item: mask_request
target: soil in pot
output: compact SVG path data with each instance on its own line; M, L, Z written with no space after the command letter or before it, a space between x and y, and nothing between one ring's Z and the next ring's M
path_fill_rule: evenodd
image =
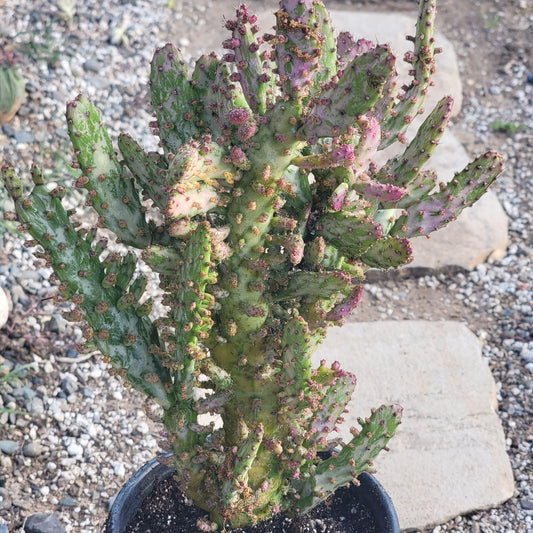
M353 497L353 491L347 488L342 488L336 492L334 496L314 509L306 515L293 519L278 517L254 526L237 530L232 530L232 533L382 533L376 526L374 519L363 504ZM200 509L187 503L174 479L170 477L161 481L145 499L125 533L193 533L197 531L196 524L197 520L207 514Z

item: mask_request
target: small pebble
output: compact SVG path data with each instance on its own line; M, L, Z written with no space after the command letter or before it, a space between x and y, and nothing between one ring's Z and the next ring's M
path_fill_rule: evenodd
M61 383L61 388L66 395L69 396L74 393L78 390L78 382L75 376L71 374L67 373L63 379Z
M76 502L70 496L60 499L58 503L60 504L59 505L66 507L74 507L76 506Z
M65 533L65 530L56 515L49 513L38 513L28 517L24 525L24 531L27 533Z
M521 357L526 363L533 363L533 350L528 350L528 351L522 354Z
M533 510L533 500L531 499L522 499L520 503L522 508L522 509L530 511L531 510Z
M30 143L34 141L34 139L33 135L27 132L23 131L16 131L14 135L14 139L15 139L17 143L22 144L26 143Z
M83 67L85 71L90 72L98 73L102 71L102 66L99 61L98 61L94 59L89 59L83 63Z
M94 392L91 388L87 387L83 387L81 391L83 396L87 398L93 398L95 397L95 393Z
M34 458L39 457L42 453L42 446L40 442L38 441L34 441L27 444L22 448L22 452L25 457Z
M1 440L0 443L0 451L5 454L7 455L11 455L13 454L18 450L19 446L17 442L8 440Z
M69 444L67 448L67 453L68 453L70 457L81 457L83 454L83 447L80 445L74 442L74 443Z
M116 476L117 475L119 477L124 477L125 473L125 468L123 463L115 463L113 466L113 470Z

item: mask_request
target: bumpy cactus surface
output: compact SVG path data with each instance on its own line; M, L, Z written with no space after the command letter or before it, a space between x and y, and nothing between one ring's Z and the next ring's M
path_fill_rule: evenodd
M303 513L367 470L400 424L401 408L395 405L376 408L349 442L330 439L342 418L357 380L336 363L312 368L311 355L331 325L340 325L359 303L366 270L396 268L411 261L410 238L431 233L451 221L484 193L503 167L500 155L489 151L476 159L446 185L438 185L434 172L422 169L439 141L450 116L452 99L446 96L427 117L413 140L407 144L404 131L420 109L434 69L433 25L437 0L421 0L412 53L405 57L412 65L412 83L396 92L395 58L388 46L333 33L330 17L320 0L280 0L275 34L261 36L254 17L243 4L226 24L230 34L223 45L227 54L201 56L191 74L177 49L169 44L157 50L151 66L150 87L155 116L152 128L160 139L160 151L147 153L128 135L119 136L117 156L96 108L82 95L66 105L68 129L82 175L75 185L88 191L88 204L98 213L98 227L112 232L130 251L124 255L109 250L98 229L83 231L62 205L65 188L48 189L38 168L33 169L34 188L27 198L13 170L4 165L1 173L17 209L6 217L19 221L54 272L60 298L74 303L69 318L84 322L87 344L98 348L124 381L160 404L168 448L183 491L210 515L199 527L241 527L280 513ZM153 318L145 277L134 268L140 257L158 275L167 314ZM399 141L399 154L380 168L372 161L377 151ZM222 424L200 424L199 416L208 413L220 415ZM332 450L329 459L318 453Z
M0 51L0 124L4 124L10 121L19 109L25 97L25 83L22 77L14 53L8 50L4 49Z

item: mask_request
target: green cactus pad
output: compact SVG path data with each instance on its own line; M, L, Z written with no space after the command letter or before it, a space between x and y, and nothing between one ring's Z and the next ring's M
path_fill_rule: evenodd
M225 42L224 46L233 52L226 56L228 60L234 61L238 75L237 76L248 104L253 111L260 114L264 114L275 87L276 77L265 67L259 51L260 42L256 36L259 29L256 24L258 17L249 13L247 6L243 4L236 11L236 20L228 20L225 27L232 31L232 38Z
M380 238L382 234L382 230L380 225L375 223L370 217L364 216L354 216L340 212L334 213L327 213L318 219L316 226L317 234L323 237L327 243L331 243L349 258L356 258L365 251Z
M305 96L318 92L322 83L327 83L336 72L336 53L333 29L331 25L331 17L323 4L319 2L301 2L281 1L280 10L276 13L277 21L277 35L281 37L276 47L276 57L279 74L286 93L301 96Z
M331 433L335 431L343 413L352 396L356 383L356 378L354 374L341 370L338 363L333 363L332 368L320 367L317 371L317 375L314 379L319 385L317 407L314 411L311 417L305 444L307 446L317 446L322 449L327 449L327 439Z
M351 288L351 277L344 272L340 271L319 272L297 271L288 277L288 282L287 287L279 291L273 295L273 300L284 300L296 298L329 298L340 292L344 294Z
M282 387L281 394L282 397L297 397L300 392L307 388L308 381L311 377L311 356L314 351L323 338L326 330L319 330L312 334L306 321L300 316L293 316L286 322L283 332L280 349L282 356L282 367L277 378Z
M210 269L211 265L211 252L209 226L207 222L197 227L183 246L176 264L175 272L171 275L162 274L161 284L167 292L164 301L173 308L167 320L167 325L173 329L172 340L173 349L168 352L169 359L168 364L183 385L186 392L192 399L192 387L195 376L194 371L196 361L206 357L206 353L201 344L203 338L209 335L212 324L209 308L212 298L206 291L207 285L217 281Z
M371 246L365 253L361 255L360 260L368 266L372 268L386 269L399 267L409 263L412 259L412 250L409 240L405 238L391 237L384 237Z
M215 101L215 94L212 90L220 61L216 53L214 52L209 55L202 55L197 61L191 77L191 83L194 87L197 97L196 103L193 107L196 118L196 125L201 133L210 135L215 139L219 137L221 131L221 127Z
M390 204L399 209L407 208L410 206L414 205L419 201L428 197L431 192L436 189L438 177L435 171L429 170L425 170L419 172L415 178L408 184L408 194L407 194L397 202Z
M381 45L355 58L347 67L334 87L322 93L320 100L305 118L305 123L300 128L297 133L298 138L303 139L326 137L330 137L345 133L359 115L363 115L369 112L382 94L383 85L393 72L395 60L388 46Z
M113 231L121 242L140 248L144 247L150 240L148 228L141 206L138 192L135 188L132 181L126 177L125 173L116 156L110 139L101 122L100 113L86 97L80 95L73 101L68 103L66 115L69 134L78 162L83 174L77 181L77 186L85 188L90 192L91 205L99 216L99 224Z
M21 75L19 68L15 63L5 62L0 65L0 124L4 124L11 120L20 107L25 97L25 82ZM2 49L0 56L3 51L5 60L5 53Z
M191 111L191 101L195 101L197 97L195 90L188 77L187 68L178 49L171 44L167 44L155 52L151 65L150 84L150 91L152 104L157 116L157 131L166 152L175 153L181 144L196 136L198 132L194 119L194 115Z
M501 172L503 165L503 158L495 152L487 152L472 162L462 171L456 174L452 180L439 191L416 203L406 208L406 214L399 218L391 231L391 235L410 237L428 234L444 226L458 216L464 208L472 206L486 191L491 184Z
M382 125L384 136L379 149L383 149L398 140L404 141L403 133L415 116L421 109L426 94L431 84L432 76L435 70L435 51L434 26L437 0L422 0L419 5L419 14L415 30L415 36L408 39L414 42L414 50L410 60L412 64L412 80L393 107Z
M234 463L231 472L231 479L224 481L221 490L221 503L223 507L232 506L238 499L241 494L245 498L250 497L246 495L247 481L248 473L256 458L262 441L264 436L264 428L259 424L254 431L250 432L243 443L239 448L235 456Z
M200 143L191 140L181 146L172 160L166 173L166 179L165 183L167 202L165 214L170 221L185 218L189 219L200 214L204 214L218 206L221 201L220 192L229 192L235 181L240 180L240 171L224 159L222 150L216 143Z
M396 157L388 162L377 175L376 179L385 183L389 182L400 187L407 185L416 178L421 168L430 158L444 132L450 117L453 103L453 98L447 95L438 103L433 111L426 119L420 127L416 136L409 144L403 154Z
M118 146L124 158L124 162L131 172L140 188L143 192L158 208L163 209L166 207L166 197L163 186L164 184L166 171L158 165L154 157L144 151L140 145L127 134L121 134L118 140Z
M158 335L153 323L146 317L137 317L135 306L121 310L118 303L125 293L118 285L117 276L111 286L103 287L106 276L104 266L92 252L91 242L81 237L70 222L57 191L49 192L44 184L36 184L27 200L21 197L20 182L11 168L2 167L2 177L15 201L15 206L20 221L36 241L45 249L56 276L61 285L61 293L65 299L76 295L81 302L81 310L90 327L88 333L100 351L109 358L111 365L135 388L153 398L166 409L171 403L165 388L170 381L170 376L151 352L151 346L159 344ZM130 277L131 269L127 268L121 285ZM132 263L132 259L125 259L126 263Z
M332 455L332 457L320 463L316 469L316 486L315 493L330 492L341 486L353 481L356 476L363 472L372 470L372 462L379 453L385 448L392 437L401 421L402 408L398 405L384 406L374 410L369 418L359 420L361 427L358 435L353 437L351 441L345 445L341 451Z

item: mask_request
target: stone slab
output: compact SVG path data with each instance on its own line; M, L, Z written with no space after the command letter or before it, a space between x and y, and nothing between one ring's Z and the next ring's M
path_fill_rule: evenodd
M376 459L377 477L390 495L396 507L402 528L423 528L446 521L455 516L478 509L494 507L513 496L514 487L513 476L506 450L504 434L497 414L495 384L487 364L482 358L480 344L474 334L463 325L456 322L391 321L368 323L349 323L341 328L333 328L314 356L315 365L324 357L330 362L338 360L343 368L357 374L358 382L341 435L349 440L349 426L357 426L356 417L368 415L371 408L386 403L400 403L404 408L403 421L390 445L391 450Z

